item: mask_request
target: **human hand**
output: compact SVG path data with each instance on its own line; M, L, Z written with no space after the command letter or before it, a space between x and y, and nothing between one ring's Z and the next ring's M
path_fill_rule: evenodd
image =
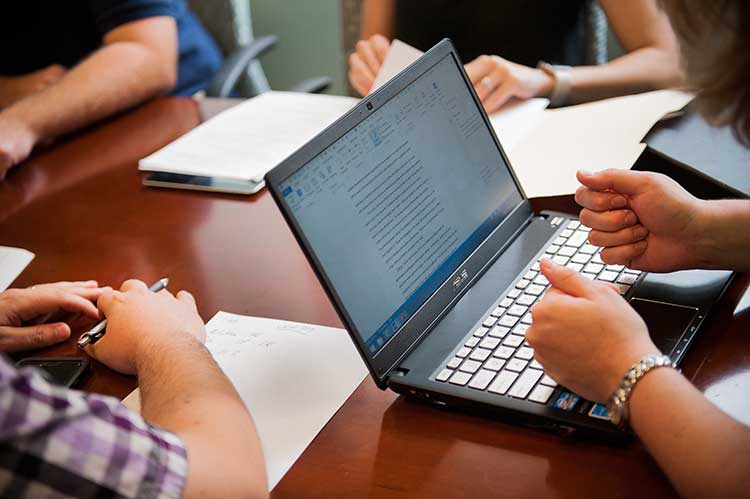
M99 319L100 315L94 303L106 288L99 288L95 280L83 282L60 282L52 284L43 284L24 289L8 289L0 294L0 352L15 352L48 346L65 340L71 335L71 328L63 319L79 314L91 319Z
M0 78L0 108L9 106L16 102L33 94L41 91L53 85L65 76L67 69L60 65L54 64L38 70L21 76Z
M187 338L204 342L206 335L203 321L198 313L194 299L191 294L181 290L176 297L166 290L155 293L151 292L143 282L138 280L129 280L124 282L119 291L109 291L104 293L98 301L99 308L107 319L106 334L97 342L86 347L86 351L93 357L113 369L125 374L136 374L138 362L148 355L161 351L164 346L178 344Z
M360 40L356 45L356 51L349 56L349 70L348 75L350 83L361 96L365 96L369 93L372 86L386 56L390 47L390 43L386 38L379 34L375 34L366 40Z
M607 264L622 264L628 267L647 271L662 272L701 267L703 259L701 248L705 232L701 214L705 211L704 202L692 196L676 182L666 176L649 172L606 170L598 173L578 172L578 179L584 185L576 191L575 199L583 208L580 214L580 222L592 229L588 236L591 244L604 247L600 255Z
M544 258L540 264L541 270L550 282L550 288L542 300L532 307L532 324L526 333L526 340L535 350L535 358L542 364L546 373L559 383L587 399L598 402L605 402L621 381L627 370L644 356L658 352L649 335L646 325L641 318L612 285L602 282L590 280L571 269L559 266Z
M554 79L544 71L511 62L498 56L482 55L466 65L465 68L474 87L488 114L494 113L513 97L521 99L550 95L554 87Z
M31 127L22 119L15 116L12 109L0 112L0 181L4 180L5 176L10 168L25 160L31 153L38 140L38 136Z

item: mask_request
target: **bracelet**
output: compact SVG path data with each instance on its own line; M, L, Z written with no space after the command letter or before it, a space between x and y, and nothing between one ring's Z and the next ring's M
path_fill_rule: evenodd
M658 354L652 354L642 358L628 370L619 386L608 399L607 408L611 422L622 429L626 426L629 419L629 398L636 383L645 376L648 372L661 367L668 367L677 368L668 355Z
M553 106L563 106L567 101L569 96L572 80L572 66L553 65L541 60L536 67L549 75L554 79L555 84L549 96L550 102Z

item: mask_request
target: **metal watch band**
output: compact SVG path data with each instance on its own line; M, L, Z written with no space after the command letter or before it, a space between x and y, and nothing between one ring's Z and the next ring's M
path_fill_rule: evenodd
M560 106L566 104L570 92L572 77L572 67L564 65L553 65L543 61L539 61L537 68L543 71L554 79L555 83L552 91L549 96L550 102L553 106Z
M621 428L625 427L629 419L629 397L638 381L644 377L648 372L661 367L668 367L677 368L668 355L660 354L652 354L642 358L628 370L619 386L608 399L607 408L611 422Z

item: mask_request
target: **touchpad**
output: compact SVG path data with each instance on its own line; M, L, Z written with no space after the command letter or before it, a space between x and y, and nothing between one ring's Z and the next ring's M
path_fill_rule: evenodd
M630 303L643 319L648 327L653 343L665 354L670 355L697 314L699 309L695 308L636 298L632 298Z

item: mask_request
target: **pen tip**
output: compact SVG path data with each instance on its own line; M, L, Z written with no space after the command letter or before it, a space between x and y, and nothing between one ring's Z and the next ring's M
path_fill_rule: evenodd
M168 286L169 280L167 277L165 277L160 280L164 287Z

